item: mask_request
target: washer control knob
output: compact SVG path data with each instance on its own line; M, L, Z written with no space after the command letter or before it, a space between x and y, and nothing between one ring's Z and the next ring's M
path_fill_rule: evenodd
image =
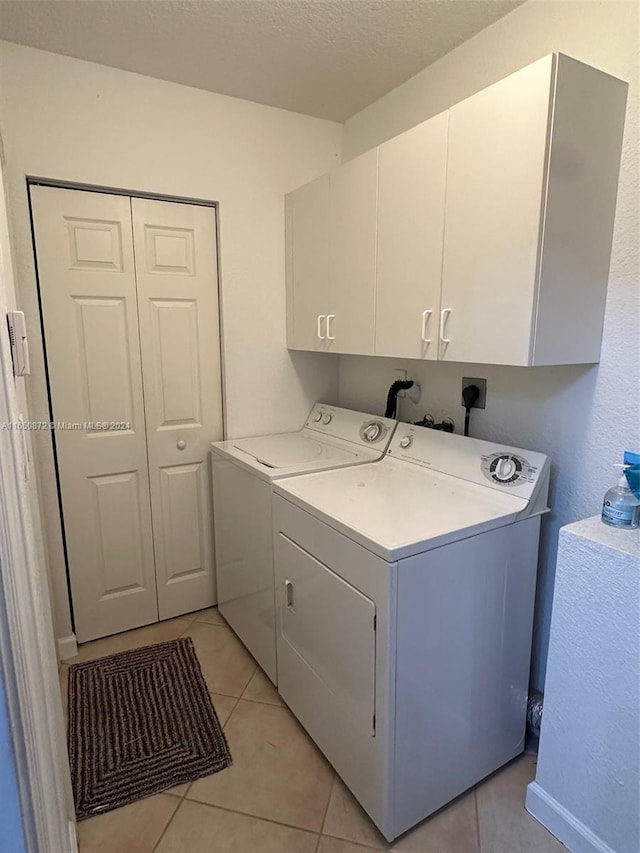
M322 418L322 411L318 411L314 413L313 417L313 421L317 423L318 421L319 423Z
M406 448L410 447L413 441L413 437L409 435L406 435L401 439L399 443L401 448Z
M322 422L326 425L328 425L332 420L332 415L329 413L325 413L322 417Z
M184 450L186 446L186 441L181 439L177 443L177 449L180 450Z

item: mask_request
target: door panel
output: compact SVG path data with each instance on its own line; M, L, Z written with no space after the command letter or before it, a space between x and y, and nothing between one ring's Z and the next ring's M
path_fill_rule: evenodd
M442 297L442 309L450 311L441 335L450 342L440 344L440 359L464 362L527 365L529 361L535 293L550 100L552 57L546 57L454 106L450 111Z
M55 439L77 639L81 642L157 621L157 607L136 296L129 198L50 187L31 187L31 193L47 359L54 419L68 427L56 429Z
M427 359L437 359L444 220L448 113L444 113L380 145L379 153L379 172L375 355Z
M374 354L377 199L378 149L373 149L342 166L330 174L330 226L329 247L330 269L330 315L334 315L329 325L329 350L341 353Z
M215 211L210 207L133 198L132 205L142 361L156 565L159 615L162 619L215 604L212 507L208 458L210 442L222 439L222 420Z
M141 569L143 554L143 537L139 510L140 500L140 484L137 472L124 472L119 474L88 478L94 487L92 504L94 528L100 531L99 544L110 543L109 549L100 548L101 590L101 599L144 587L144 581Z
M329 269L329 176L325 175L286 196L287 255L287 312L288 320L287 341L289 349L320 350L327 348L326 317L328 311Z
M154 375L159 406L157 426L160 430L188 424L198 427L201 422L201 388L199 359L197 302L193 300L149 300L152 338L151 345L156 363ZM175 344L176 339L183 343L178 349Z
M207 505L208 476L204 462L185 465L160 468L161 515L166 528L162 540L165 547L164 561L166 568L166 582L169 584L188 575L192 577L206 573L207 553L207 538L205 534L208 524L208 519L202 517L203 510Z
M75 317L78 340L79 367L81 375L81 392L84 420L92 422L132 422L134 414L132 386L132 362L127 324L127 304L124 298L109 299L105 298L71 296L75 310ZM137 365L139 372L139 359Z
M374 734L375 692L375 603L281 533L275 542L276 556L275 562L278 606L278 647L290 664L289 668L282 666L281 671L284 686L280 687L283 696L295 712L297 691L318 688L327 695L328 710L334 697L339 697L343 713L362 730Z

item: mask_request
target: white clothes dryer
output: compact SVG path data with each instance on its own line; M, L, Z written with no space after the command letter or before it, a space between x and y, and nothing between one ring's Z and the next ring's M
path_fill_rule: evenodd
M278 691L387 839L392 840L519 754L524 743L540 519L546 510L550 463L542 454L399 423L384 459L376 464L282 480L274 484L274 553L276 578Z
M273 559L272 506L271 483L280 478L376 461L384 455L396 424L393 420L318 403L312 409L302 429L296 432L223 441L211 444L217 589L218 605L221 613L272 681L277 684Z

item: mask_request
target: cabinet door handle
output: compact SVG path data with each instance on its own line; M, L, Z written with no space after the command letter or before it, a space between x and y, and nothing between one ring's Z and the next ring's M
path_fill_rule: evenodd
M317 335L318 339L322 340L326 340L326 333L324 336L322 333L322 322L326 319L326 315L318 315L317 320Z
M295 603L295 592L293 583L287 579L285 581L285 586L286 606L291 609Z
M332 334L333 330L333 326L329 324L335 319L335 315L330 313L327 317L327 340L331 341L335 340L335 334Z
M425 310L422 314L421 338L424 343L429 344L431 343L431 339L426 337L426 331L427 325L432 314L432 310Z
M444 337L446 324L449 316L451 312L451 308L446 308L441 310L440 325L439 336L441 344L446 344L450 343L450 339Z

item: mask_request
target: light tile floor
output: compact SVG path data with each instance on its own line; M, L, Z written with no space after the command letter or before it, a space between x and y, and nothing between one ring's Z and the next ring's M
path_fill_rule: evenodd
M389 846L283 703L273 686L214 608L82 645L73 663L182 636L192 637L213 702L228 739L234 761L232 768L78 823L80 853L252 853L362 853L379 850L407 853L559 853L566 849L524 810L525 787L535 774L535 758L524 755ZM60 680L65 706L68 665L61 665Z

